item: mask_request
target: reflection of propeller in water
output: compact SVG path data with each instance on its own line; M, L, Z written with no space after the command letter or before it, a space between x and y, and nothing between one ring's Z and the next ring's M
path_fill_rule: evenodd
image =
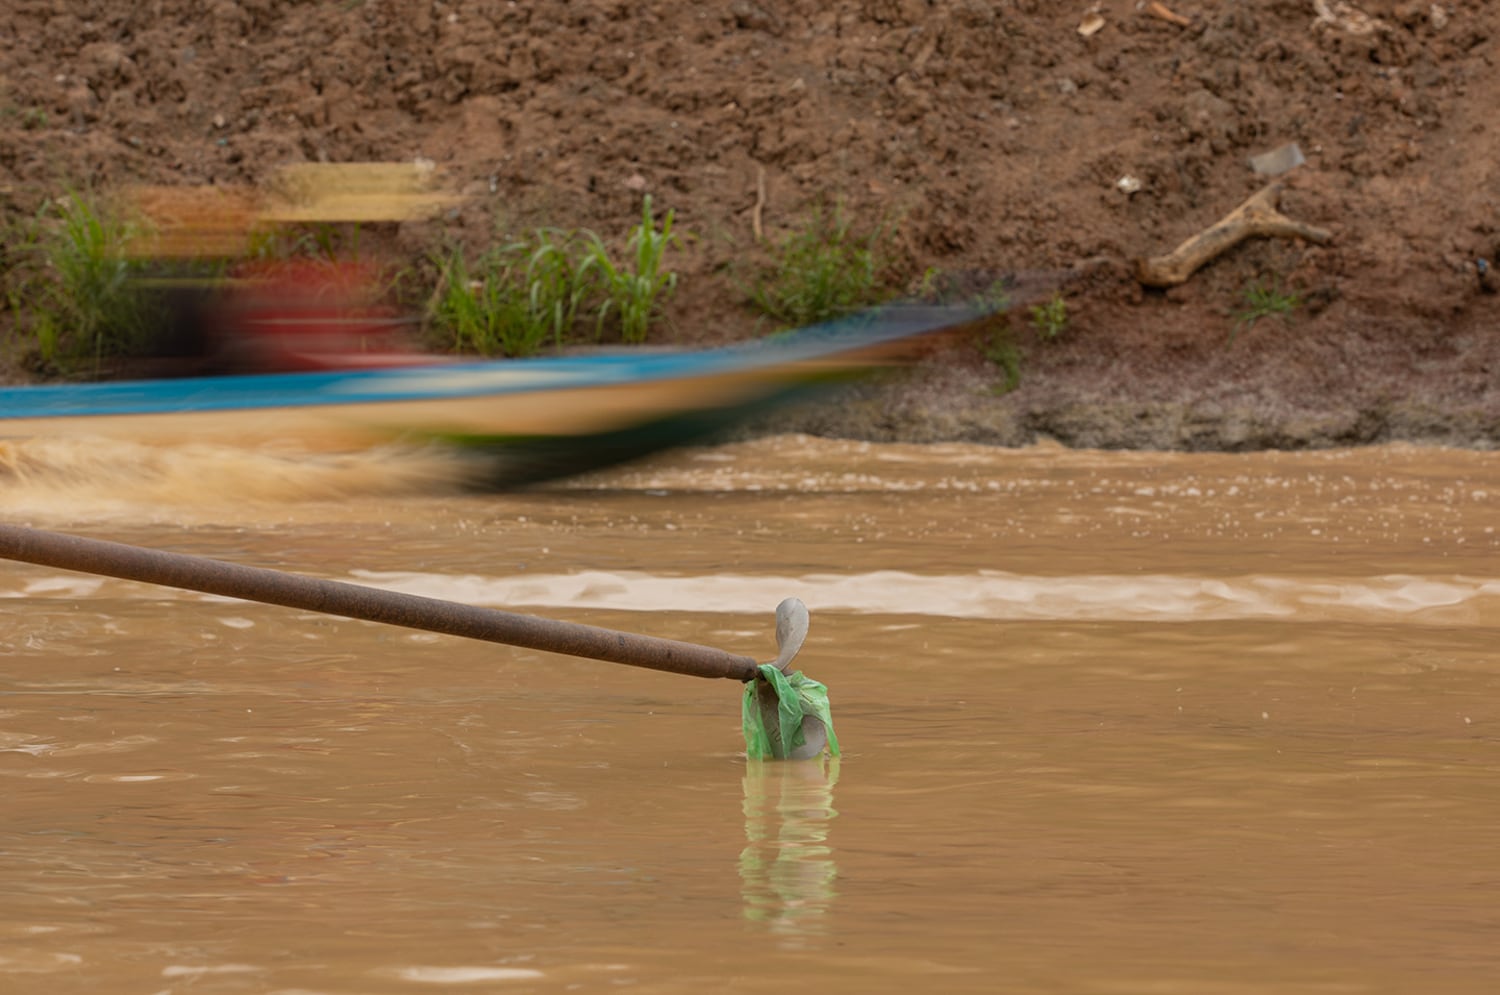
M746 843L739 860L744 918L765 923L789 945L801 945L828 913L836 896L835 884L838 872L833 849L828 843L830 822L836 817L833 793L838 777L839 759L831 756L823 761L797 764L748 763L743 783Z

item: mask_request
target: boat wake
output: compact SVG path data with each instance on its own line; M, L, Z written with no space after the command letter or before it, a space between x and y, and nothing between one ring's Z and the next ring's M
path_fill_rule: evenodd
M156 446L113 439L71 438L0 439L0 512L50 519L79 517L105 518L142 509L223 504L268 504L424 493L461 486L466 468L451 454L435 448L392 446L334 455L283 449L246 448L207 443Z

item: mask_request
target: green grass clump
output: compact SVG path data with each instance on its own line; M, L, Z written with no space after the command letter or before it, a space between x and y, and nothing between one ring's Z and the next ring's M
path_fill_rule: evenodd
M1033 328L1044 341L1056 341L1067 328L1068 318L1066 301L1060 291L1055 291L1052 297L1044 303L1030 306L1029 311Z
M995 322L978 342L982 356L1001 371L1001 381L992 388L994 393L1002 395L1017 389L1021 384L1023 351L1012 322L1007 316L1005 320ZM1028 307L1029 322L1038 339L1045 343L1055 342L1067 328L1068 318L1066 300L1060 291L1055 291L1047 301ZM990 307L999 315L1008 309L1009 299L1004 281L997 281L973 300L976 304Z
M29 107L25 108L8 101L2 101L0 105L0 120L17 119L24 130L30 131L45 128L49 122L49 116L44 109L37 107Z
M641 223L631 229L627 242L628 258L618 262L597 234L545 228L487 251L471 262L461 249L454 249L436 259L437 289L427 310L431 326L458 348L488 355L526 356L548 343L558 348L578 336L579 326L590 315L595 340L609 327L616 327L623 342L644 342L667 296L674 290L679 276L664 265L666 250L677 243L670 210L658 227L649 197L644 200Z
M559 347L572 333L582 304L595 288L593 259L577 251L573 234L540 228L522 239L487 250L471 264L462 249L454 249L437 260L438 288L429 307L429 319L440 332L450 337L456 347L486 355L526 356L536 353L549 339Z
M750 290L750 300L757 309L786 326L799 327L833 319L887 300L892 293L880 280L886 262L883 249L891 234L883 227L869 234L856 234L838 207L831 214L816 209L806 224L781 242L769 273Z
M1002 381L993 387L993 392L1001 395L1009 393L1019 387L1021 380L1021 352L1008 326L1003 325L988 332L980 343L981 352L988 361L999 368L1002 374Z
M1278 281L1273 280L1268 284L1262 281L1257 281L1246 288L1243 294L1244 307L1236 313L1235 331L1252 328L1261 319L1274 316L1286 317L1302 304L1300 296L1294 292L1282 292Z
M652 212L651 199L648 195L643 202L641 223L631 230L627 243L629 266L615 264L602 241L591 233L583 262L601 278L603 299L596 310L600 327L613 315L618 319L622 339L630 344L645 341L650 324L658 316L661 303L676 289L677 273L663 268L663 260L667 249L679 242L673 231L674 212L669 210L658 229Z
M10 263L5 280L6 299L22 336L28 338L44 368L63 368L83 358L127 354L142 346L158 316L159 306L137 281L141 266L129 256L129 245L144 233L139 222L84 194L72 193L44 206L37 216L15 227L8 235Z

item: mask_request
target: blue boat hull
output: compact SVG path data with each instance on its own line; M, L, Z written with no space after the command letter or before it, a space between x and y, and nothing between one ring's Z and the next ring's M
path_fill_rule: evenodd
M817 388L902 359L935 336L983 322L991 312L978 308L904 306L729 348L679 352L636 351L542 359L453 363L393 368L0 388L0 438L83 435L167 444L196 441L294 445L312 450L345 450L395 440L439 440L495 455L499 467L517 480L571 473L707 437L745 417Z

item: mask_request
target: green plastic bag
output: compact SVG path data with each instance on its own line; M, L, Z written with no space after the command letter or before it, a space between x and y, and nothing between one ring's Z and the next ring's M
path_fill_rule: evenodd
M786 675L773 664L767 663L759 666L760 677L771 684L778 699L778 718L783 735L790 731L785 745L764 723L757 701L756 689L758 681L746 683L742 707L742 722L747 756L752 759L782 759L807 743L802 727L804 715L818 719L826 729L828 754L838 756L840 752L831 717L826 686L807 677L798 670Z

